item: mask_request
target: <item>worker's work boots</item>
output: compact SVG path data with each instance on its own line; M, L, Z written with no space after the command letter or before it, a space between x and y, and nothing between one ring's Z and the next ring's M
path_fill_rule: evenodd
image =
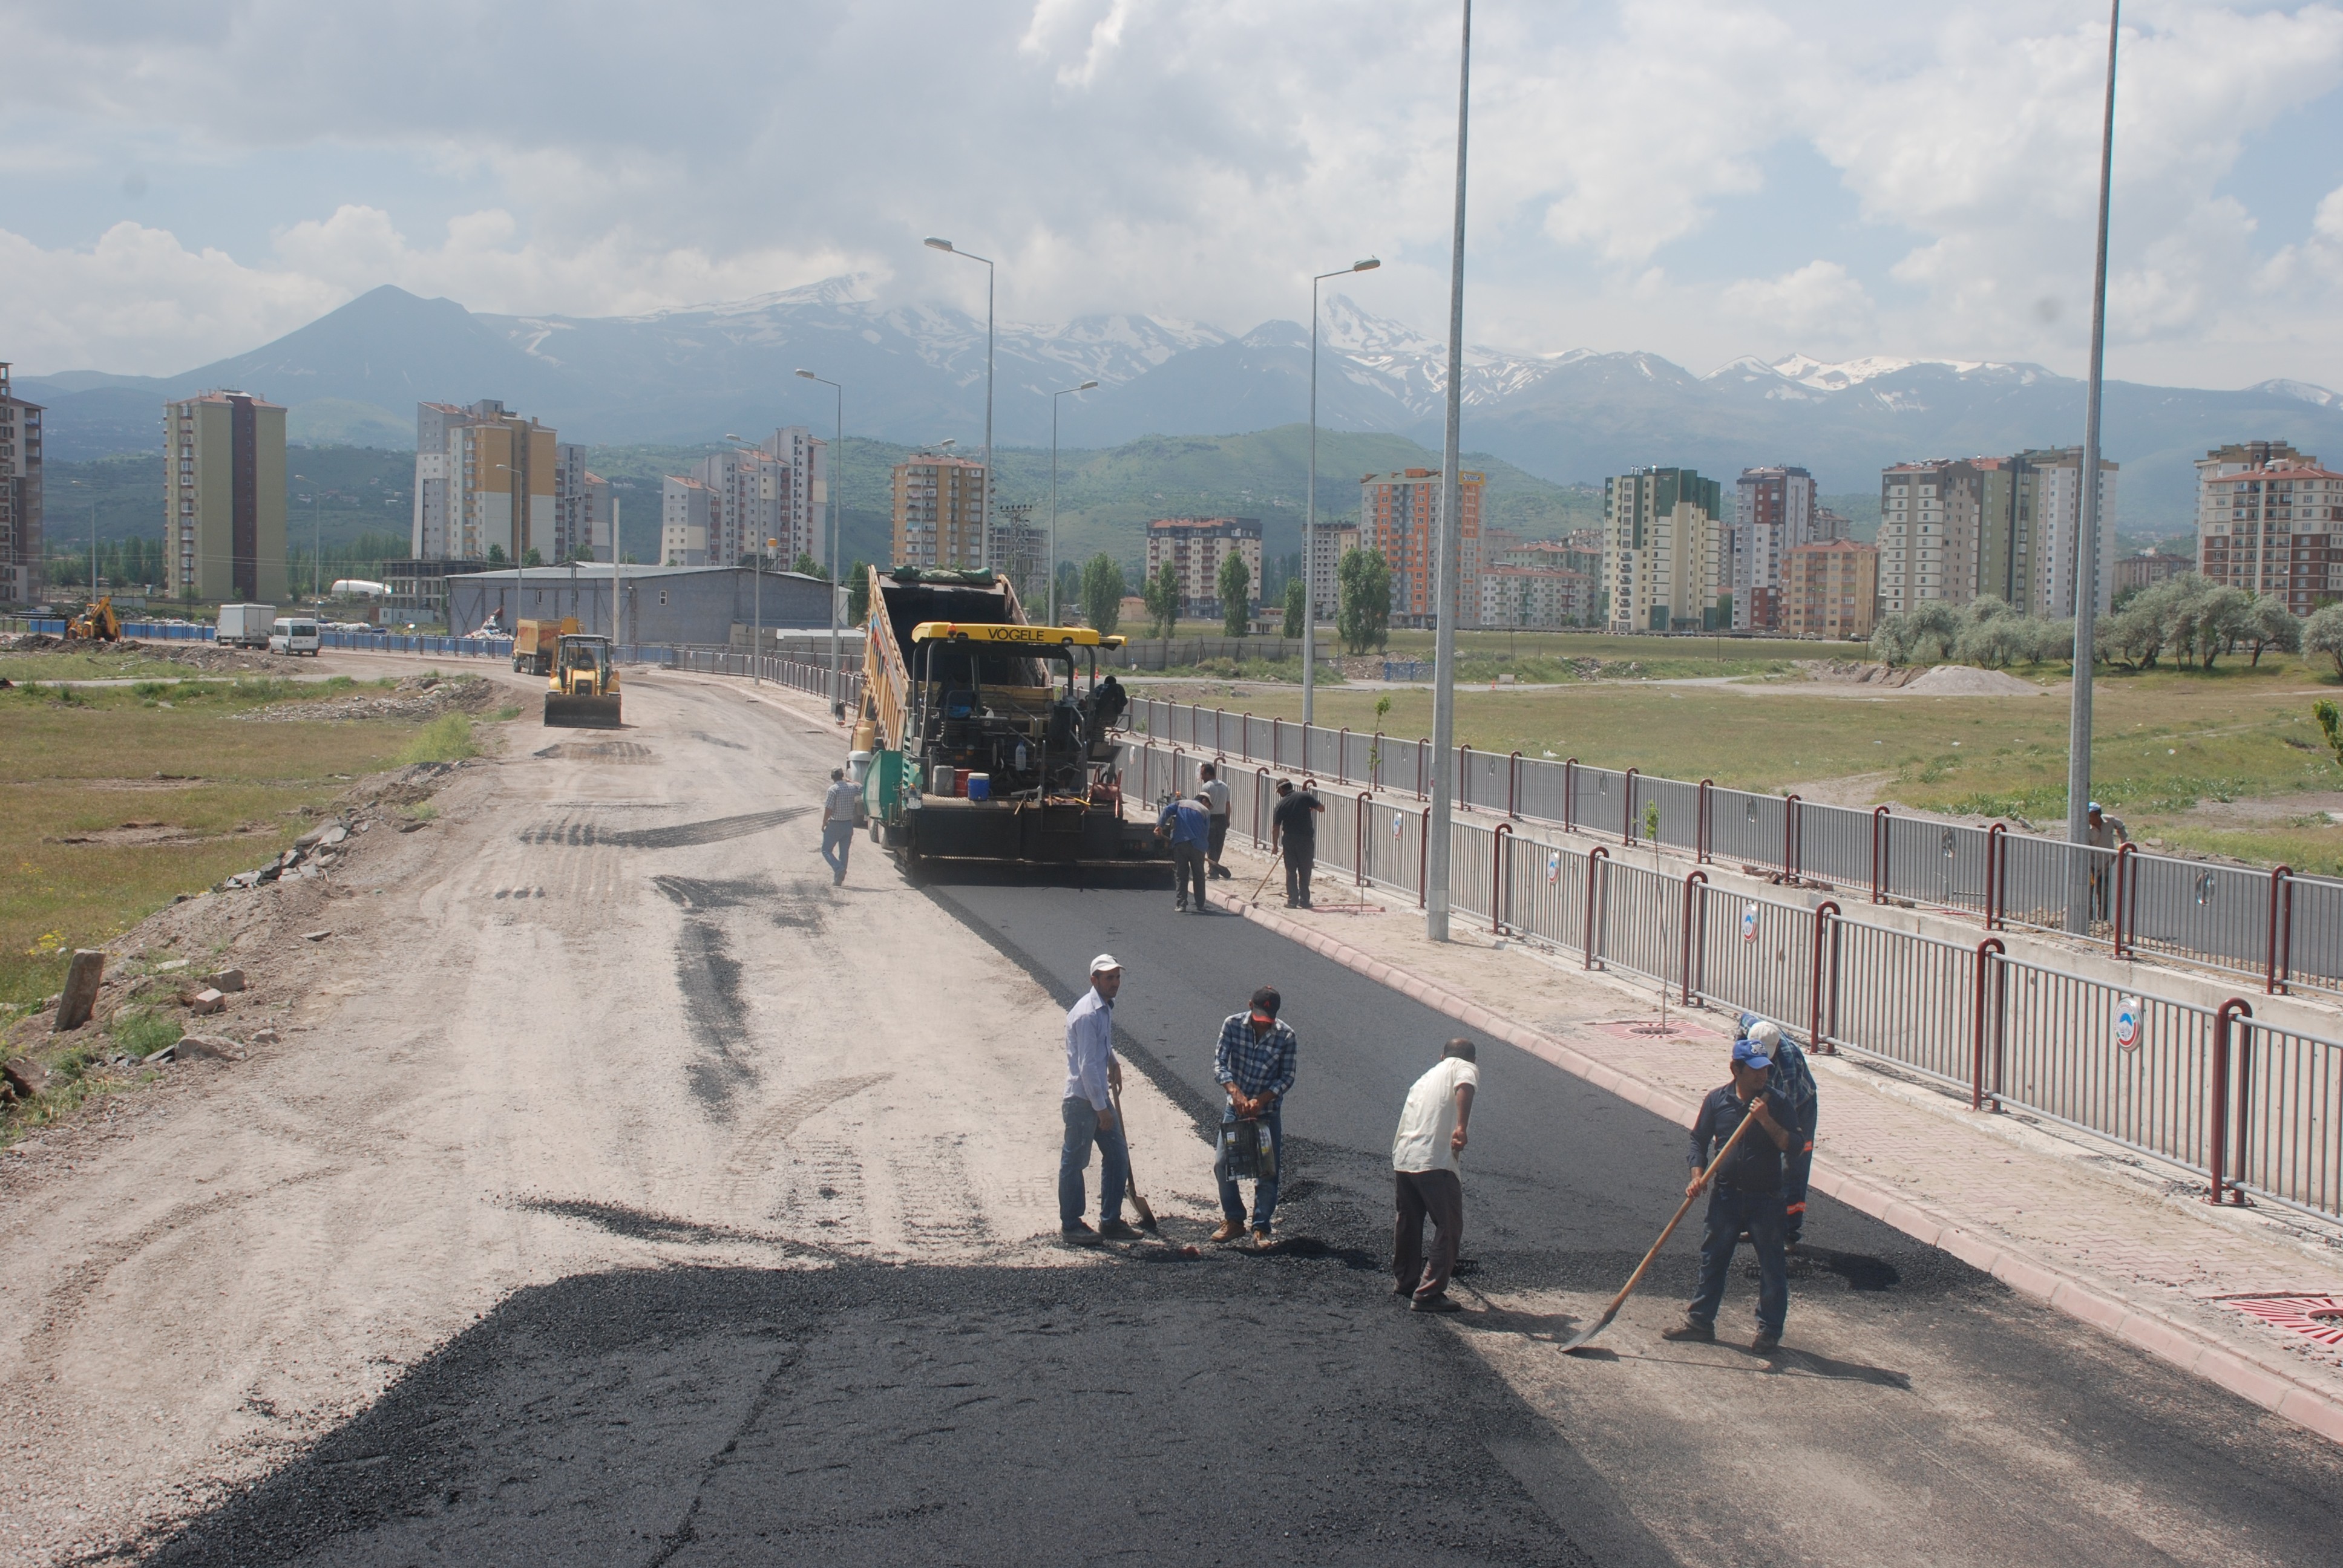
M1209 1239L1211 1242L1217 1244L1225 1243L1240 1239L1247 1233L1242 1221L1224 1220L1221 1225L1214 1231Z

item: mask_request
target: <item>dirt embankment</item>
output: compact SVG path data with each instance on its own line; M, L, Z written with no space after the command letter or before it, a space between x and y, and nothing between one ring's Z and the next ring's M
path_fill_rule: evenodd
M477 676L445 676L433 671L402 678L395 687L314 700L294 699L250 710L237 717L265 722L372 719L427 720L451 711L478 714L494 709L513 695L508 689Z
M46 634L18 634L0 638L0 653L126 654L166 661L207 673L283 673L288 661L285 658L253 649L218 648L207 643L157 641L126 638L112 643L72 641Z

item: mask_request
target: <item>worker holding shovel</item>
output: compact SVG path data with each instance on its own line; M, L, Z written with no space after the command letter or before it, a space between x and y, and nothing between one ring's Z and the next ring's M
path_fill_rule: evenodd
M1744 1037L1732 1046L1732 1081L1707 1095L1691 1129L1689 1198L1705 1183L1711 1188L1698 1289L1682 1324L1663 1332L1665 1341L1714 1341L1715 1322L1739 1235L1747 1232L1761 1269L1756 1334L1750 1348L1763 1355L1778 1349L1785 1320L1788 1291L1785 1242L1784 1151L1791 1145L1797 1113L1786 1096L1769 1081L1772 1060L1765 1042ZM1758 1137L1735 1137L1745 1120L1754 1120ZM1709 1169L1712 1150L1718 1152L1717 1169Z

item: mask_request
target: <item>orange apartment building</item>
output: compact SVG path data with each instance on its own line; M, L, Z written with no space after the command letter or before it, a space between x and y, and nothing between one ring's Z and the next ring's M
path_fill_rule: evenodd
M1879 550L1845 538L1795 546L1784 554L1782 597L1785 631L1795 638L1868 640L1876 624L1879 588Z
M1392 626L1419 628L1436 625L1437 525L1443 482L1442 470L1412 467L1395 473L1366 476L1362 480L1362 542L1381 553L1392 578ZM1458 627L1477 624L1481 610L1481 529L1485 474L1461 470L1458 577L1449 598Z

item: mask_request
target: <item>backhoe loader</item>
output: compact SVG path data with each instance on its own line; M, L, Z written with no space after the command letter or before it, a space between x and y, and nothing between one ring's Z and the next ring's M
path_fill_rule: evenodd
M544 709L544 723L550 727L620 728L619 676L613 665L611 639L601 635L562 635L554 657Z

